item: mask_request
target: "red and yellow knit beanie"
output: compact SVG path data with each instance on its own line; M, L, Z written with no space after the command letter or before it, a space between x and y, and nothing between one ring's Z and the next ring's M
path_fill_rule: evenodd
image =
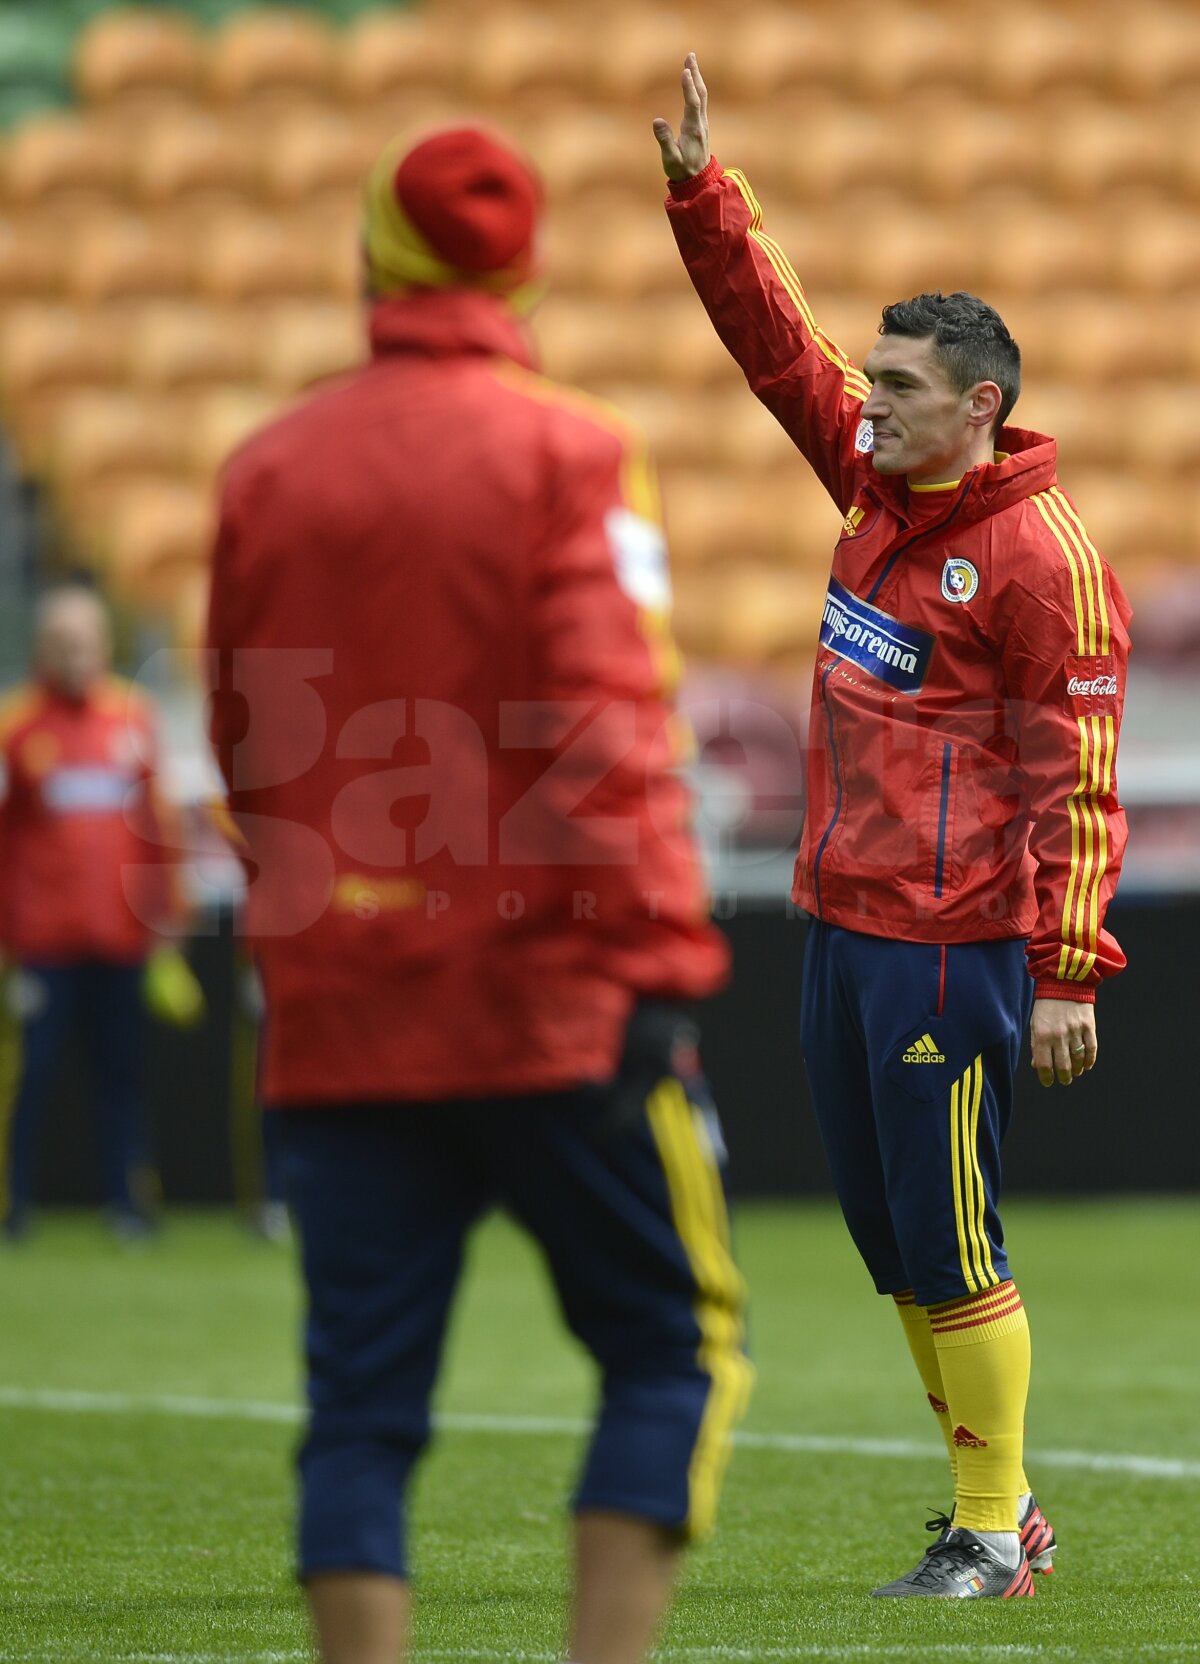
M364 199L363 239L368 284L373 294L384 296L418 288L477 287L508 298L520 308L538 295L536 240L543 199L542 185L531 164L497 135L478 125L439 129L408 148L404 139L391 142L368 176Z

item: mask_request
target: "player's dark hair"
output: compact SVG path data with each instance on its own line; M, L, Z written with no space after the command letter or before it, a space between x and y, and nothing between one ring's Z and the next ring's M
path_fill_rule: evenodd
M999 387L1002 397L995 426L997 430L1005 423L1020 393L1020 351L996 309L964 290L945 295L939 292L927 293L884 307L879 334L934 340L937 357L957 392L963 393L980 382L991 381Z

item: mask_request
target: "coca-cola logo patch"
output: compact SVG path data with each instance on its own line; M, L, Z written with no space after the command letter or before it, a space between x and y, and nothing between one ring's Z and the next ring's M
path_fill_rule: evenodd
M1121 689L1113 655L1073 656L1067 659L1065 668L1067 697L1075 706L1089 711L1114 709Z

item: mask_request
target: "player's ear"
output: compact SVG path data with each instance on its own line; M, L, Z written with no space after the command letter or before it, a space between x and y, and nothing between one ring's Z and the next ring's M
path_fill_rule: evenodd
M970 425L990 428L995 425L1003 399L1002 392L995 382L985 381L974 385L968 396L967 414Z

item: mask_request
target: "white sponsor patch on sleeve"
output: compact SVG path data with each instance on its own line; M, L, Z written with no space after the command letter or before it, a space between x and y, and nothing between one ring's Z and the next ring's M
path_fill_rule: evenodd
M618 580L622 588L638 606L651 611L665 611L670 607L672 596L664 532L658 524L622 507L610 509L605 516L604 524Z
M859 421L855 439L855 451L864 455L873 452L874 446L873 423L871 419L864 418Z

